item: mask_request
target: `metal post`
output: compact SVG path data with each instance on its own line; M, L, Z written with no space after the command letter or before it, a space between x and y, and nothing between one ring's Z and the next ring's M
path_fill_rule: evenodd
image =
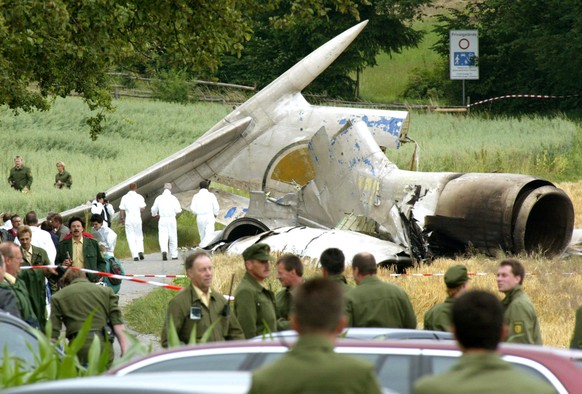
M465 100L465 79L463 79L462 82L462 104L464 107L466 103Z

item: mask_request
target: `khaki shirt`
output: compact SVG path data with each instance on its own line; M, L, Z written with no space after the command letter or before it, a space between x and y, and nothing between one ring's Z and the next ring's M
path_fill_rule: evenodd
M101 252L97 241L93 238L83 236L83 255L84 263L83 261L84 268L105 272L106 268L106 262ZM55 264L62 265L63 261L67 259L69 254L69 256L73 257L73 239L71 237L65 239L59 243L55 260ZM99 276L95 274L86 274L90 281L95 282L99 281Z

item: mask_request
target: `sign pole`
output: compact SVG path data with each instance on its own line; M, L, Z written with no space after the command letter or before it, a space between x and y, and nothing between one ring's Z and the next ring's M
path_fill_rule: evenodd
M450 75L450 80L462 80L462 103L465 107L466 101L465 80L479 80L479 71L478 60L479 56L478 39L478 30L449 30L450 48L450 57L449 61Z

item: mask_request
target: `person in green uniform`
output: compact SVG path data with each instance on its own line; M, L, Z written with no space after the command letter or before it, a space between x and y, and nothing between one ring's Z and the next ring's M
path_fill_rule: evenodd
M292 296L294 291L303 281L303 264L300 258L293 254L283 254L277 261L275 265L277 270L277 278L283 287L276 295L275 299L277 319L277 330L288 330L290 327L289 315L290 317Z
M4 258L6 270L4 274L4 281L0 282L0 287L10 290L16 299L18 309L21 319L33 327L38 328L39 324L30 301L30 297L25 282L19 278L21 264L24 262L20 247L14 243L9 241L0 243L0 252Z
M106 261L101 253L99 245L92 235L84 232L84 221L79 217L74 216L69 221L70 235L66 237L59 243L55 260L55 265L61 265L66 268L70 266L89 269L104 272L106 269ZM88 277L90 281L95 282L100 281L100 276L90 273Z
M345 257L342 251L337 248L328 248L322 252L319 261L323 277L337 282L341 284L346 292L349 288L346 278L343 273L345 269Z
M61 189L65 187L70 189L72 184L72 177L69 172L66 171L64 162L60 161L56 164L58 173L55 176L55 180L54 187Z
M97 285L88 281L84 272L78 269L68 268L62 278L65 286L51 297L51 312L50 319L52 326L51 338L56 339L60 336L62 324L66 329L66 337L70 342L74 339L89 316L93 313L90 331L83 346L77 355L81 364L86 366L88 359L88 352L94 337L98 337L102 351L107 345L110 349L109 366L113 362L114 352L112 347L113 335L118 339L122 356L127 350L127 344L124 332L125 328L123 323L121 310L118 305L118 298L109 287Z
M180 342L188 344L195 330L195 338L197 344L211 326L213 330L207 341L219 341L245 339L244 334L236 317L230 310L229 302L224 295L212 288L213 272L213 265L210 255L204 251L197 251L187 256L184 264L187 276L191 279L191 284L179 292L169 303L161 335L161 343L163 347L168 347L168 331L172 320Z
M373 394L382 393L378 382L373 365L364 360L348 355L335 353L333 349L337 337L343 330L346 324L344 292L340 284L325 278L316 278L307 281L298 287L293 298L293 311L291 315L291 326L299 333L299 338L291 350L275 361L254 371L249 394L275 393L282 394L319 393L352 394L360 393Z
M4 278L6 270L4 258L0 253L0 311L8 313L18 318L21 318L18 308L17 300L11 289L5 288L1 285L5 280Z
M475 290L467 292L456 299L453 304L451 313L452 317L453 332L463 354L447 372L437 375L421 377L414 385L414 394L439 394L443 393L452 394L470 393L479 394L492 393L519 394L523 393L534 394L555 393L554 388L546 382L532 375L517 369L508 362L503 360L496 351L498 344L507 333L508 328L504 323L504 314L503 307L495 295L485 291Z
M573 335L570 344L570 348L575 349L582 349L582 305L576 310L575 321L575 325Z
M32 183L33 179L30 168L23 165L23 160L21 156L16 156L14 159L15 165L10 171L8 181L11 187L18 191L25 193L29 191Z
M443 303L435 305L424 314L424 330L451 331L451 309L454 299L464 293L467 288L469 278L467 268L463 265L454 265L447 270L444 277L444 281L447 289L447 297Z
M410 300L406 292L396 285L381 281L377 276L377 265L374 257L371 253L364 252L354 255L352 262L353 275L357 286L349 290L346 294L347 303L348 327L376 327L399 328L416 328L416 317Z
M33 269L21 270L18 276L26 285L30 299L31 304L39 323L41 331L45 330L47 319L47 305L48 301L47 286L48 280L46 279L57 272L53 269ZM31 244L32 240L32 230L28 225L19 226L17 233L21 251L24 260L21 266L34 266L51 265L49 258L45 250Z
M513 259L506 259L501 262L498 268L497 279L498 290L506 295L502 302L505 311L504 315L505 323L509 328L509 333L506 341L514 343L537 344L542 346L542 337L539 322L533 305L529 298L523 290L522 286L525 275L525 269L523 265L520 261Z
M270 249L269 245L262 243L257 243L244 250L242 255L244 260L246 272L244 276L238 285L235 292L235 314L244 332L245 338L250 338L270 332L276 331L277 327L276 322L275 298L273 292L267 288L264 282L270 275L270 264L274 259L270 254Z

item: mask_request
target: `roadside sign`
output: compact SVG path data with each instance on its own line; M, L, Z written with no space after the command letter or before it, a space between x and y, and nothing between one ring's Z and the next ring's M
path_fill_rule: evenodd
M478 30L452 30L449 32L450 44L450 80L479 80L479 72L478 59L479 55L478 44Z

